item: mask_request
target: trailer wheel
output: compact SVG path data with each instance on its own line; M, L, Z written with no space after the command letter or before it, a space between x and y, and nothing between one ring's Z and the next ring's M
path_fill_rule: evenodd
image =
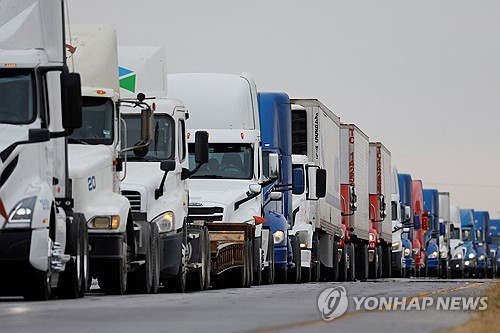
M269 233L268 238L268 266L264 268L264 272L263 276L262 283L266 285L274 283L275 277L275 268L274 247L273 238L271 234L272 233Z
M356 260L358 264L356 266L356 278L360 280L366 280L368 276L368 251L367 244L363 243L360 243L355 252L356 256Z
M315 282L319 282L321 277L321 266L320 262L319 241L319 237L316 231L313 235L312 248L311 259L312 281Z
M390 246L386 245L382 247L382 278L390 278L391 276L392 271L391 254L392 250Z
M289 235L292 249L292 262L294 266L290 271L290 274L288 274L288 279L287 279L289 283L300 283L301 281L301 251L296 237L292 235Z
M45 301L49 299L51 295L51 277L49 272L42 272L38 271L35 273L30 275L30 281L26 288L26 292L24 295L24 299L28 301Z
M152 242L152 238L150 223L141 223L141 228L144 228L144 232L148 232L146 233L150 236L145 238L147 243L144 246L146 252L144 256L145 263L137 268L135 271L128 273L128 285L127 292L134 294L146 294L150 292L152 287L153 281L153 258L151 242Z
M159 288L160 272L160 261L161 253L160 255L159 236L159 231L157 223L151 223L151 250L152 258L151 256L152 268L152 283L151 288L149 292L151 294L156 294Z
M60 273L58 284L58 296L62 298L73 299L78 298L82 290L85 289L82 269L83 265L82 260L82 251L83 249L81 239L82 241L84 235L81 235L82 229L82 224L86 222L81 219L81 214L73 214L68 212L66 223L66 248L65 252L71 256L71 259L66 263L64 271Z
M350 281L354 281L356 278L356 256L355 247L353 243L347 243L347 250L346 255L348 255L349 256L348 261L349 265L347 271L347 280Z
M187 229L184 224L183 231L183 241L182 248L181 261L178 272L174 277L163 279L162 283L167 291L169 292L184 293L186 289L187 271L186 263L187 265L186 259L187 237Z
M338 266L339 270L338 282L339 281L347 281L348 277L347 260L347 249L349 245L350 244L344 243L344 247L342 250L342 252Z

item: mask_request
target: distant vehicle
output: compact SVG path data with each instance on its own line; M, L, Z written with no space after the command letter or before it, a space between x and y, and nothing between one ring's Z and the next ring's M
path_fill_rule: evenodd
M476 247L477 242L476 239L476 229L474 219L474 209L460 209L462 239L463 245L466 249L464 260L464 264L465 274L466 277L471 277L477 274L478 261Z
M409 210L409 220L403 225L407 228L403 229L402 240L405 268L404 266L405 273L405 277L416 276L415 256L416 254L413 249L414 231L415 227L414 224L414 220L412 196L412 179L410 174L398 174L398 180L401 203L405 210L405 215Z
M426 260L427 276L440 277L442 270L447 270L446 266L441 266L442 262L440 256L440 235L441 237L439 218L440 215L439 194L438 190L434 189L423 189L424 199L424 207L427 218L428 229L425 235Z
M412 180L412 200L414 229L413 248L415 255L416 276L426 276L426 263L425 240L424 236L428 226L427 219L427 214L424 210L424 203L422 182L419 180Z
M492 259L489 252L487 244L487 236L489 232L490 222L490 217L489 212L485 211L474 211L474 219L476 230L476 241L475 246L477 258L477 268L476 275L481 278L489 277L493 277L493 270Z
M451 220L450 231L450 239L451 257L452 255L451 264L451 278L464 278L465 274L465 263L466 254L468 250L464 244L462 240L462 228L460 208L451 204L450 209Z
M494 272L495 277L500 277L500 219L491 219L490 224L489 233L487 237L488 243L488 247L489 251L492 255L493 260Z
M440 250L441 272L441 277L446 278L451 278L451 263L452 255L451 248L452 224L451 220L450 193L448 192L439 192L439 242Z

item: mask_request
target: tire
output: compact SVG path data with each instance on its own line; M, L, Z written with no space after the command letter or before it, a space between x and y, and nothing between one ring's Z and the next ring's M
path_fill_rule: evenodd
M184 224L183 231L183 241L182 247L181 260L177 274L173 277L163 279L162 283L164 287L167 292L180 293L184 293L186 289L187 281L186 253L187 241L187 229Z
M24 299L28 301L46 301L50 298L51 294L51 280L50 275L46 272L42 272L38 271L35 273L30 275L30 282L26 288L26 292L24 295Z
M275 270L276 276L275 274L275 279L274 283L277 284L283 284L287 282L288 278L288 269L286 268L283 269Z
M401 278L403 275L403 270L401 269L399 270L393 270L391 273L393 278Z
M288 275L288 282L291 283L300 283L301 281L301 253L300 246L299 246L297 238L291 234L290 238L291 246L293 259L292 257L292 262L294 266L290 271Z
M378 246L377 249L377 256L378 262L377 260L378 265L377 272L377 279L383 278L382 277L383 272L382 271L383 267L382 246Z
M92 284L92 279L90 275L89 256L88 230L85 218L83 214L74 214L80 216L81 224L80 222L81 232L80 231L81 239L81 244L82 248L81 253L82 256L81 261L81 265L82 283L79 295L78 296L79 298L84 297L86 293L90 288L91 282Z
M275 264L274 251L274 247L273 238L271 234L272 233L269 233L268 240L268 256L269 264L268 266L264 268L264 273L262 276L262 284L268 285L269 284L273 284L275 279L275 267L274 262Z
M156 294L159 288L160 280L160 260L161 256L159 240L159 231L157 223L151 223L151 243L152 265L152 283L151 288L149 292L151 294Z
M341 254L340 260L338 264L338 268L339 272L338 281L347 281L348 272L347 265L347 252L346 252L349 245L346 243L344 243L344 247L342 251L342 256Z
M333 238L332 261L332 266L334 267L327 267L323 265L322 264L321 275L321 280L327 281L329 282L338 281L338 245L337 241Z
M187 273L187 288L191 290L198 291L205 289L207 269L207 262L206 264L207 256L207 247L206 249L207 236L205 232L206 227L203 227L200 231L199 240L200 254L201 264L200 262L201 267L197 268L195 271Z
M347 246L347 250L346 255L350 256L349 257L349 266L347 269L347 281L354 281L356 278L356 257L355 248L353 243L348 243L344 246Z
M252 284L254 285L258 285L262 284L262 249L261 251L262 245L262 241L261 237L255 239L253 251L253 279Z
M133 294L147 294L151 291L153 282L153 257L151 245L152 240L151 237L151 230L149 223L146 223L141 226L147 228L143 231L148 233L149 237L147 237L147 244L145 244L146 253L144 256L145 263L137 268L135 271L129 273L128 280L128 285L127 292Z
M82 229L82 223L84 223L81 218L81 214L73 214L72 212L68 212L66 223L66 247L65 252L71 256L71 259L66 263L64 271L60 273L58 284L58 297L68 299L73 299L78 298L81 293L82 288L85 289L83 281L83 273L81 272L82 266L82 242L80 241L84 235L81 235Z
M379 274L379 266L378 262L380 259L378 256L378 248L375 248L374 253L374 257L372 262L369 262L369 267L368 278L371 279L377 279Z
M319 250L319 237L317 233L314 233L313 236L312 248L311 259L311 267L312 273L311 280L314 282L319 282L321 277L320 251Z
M360 280L366 280L368 277L368 249L367 244L361 242L355 252L356 256L356 261L359 265L356 265L356 278Z
M382 247L382 278L391 278L392 268L391 255L392 251L391 247L386 245Z
M128 275L126 271L126 264L124 259L120 259L110 261L106 266L106 269L102 275L98 277L99 286L103 289L104 293L108 295L122 295L125 293L127 285Z
M246 246L246 278L245 282L244 287L248 288L252 285L254 277L253 273L254 271L253 259L254 255L254 243L250 241L247 241Z

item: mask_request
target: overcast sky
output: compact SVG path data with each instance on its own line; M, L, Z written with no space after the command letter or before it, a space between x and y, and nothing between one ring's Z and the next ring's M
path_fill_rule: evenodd
M373 140L380 140L388 147L399 172L406 172L423 181L425 187L451 192L452 201L455 205L490 211L492 215L500 218L500 1L406 1L366 1L228 0L141 0L68 0L71 23L108 23L116 28L120 45L149 45L166 47L168 73L193 72L220 72L238 74L244 71L254 74L259 91L285 91L292 97L318 98L345 122L354 122Z

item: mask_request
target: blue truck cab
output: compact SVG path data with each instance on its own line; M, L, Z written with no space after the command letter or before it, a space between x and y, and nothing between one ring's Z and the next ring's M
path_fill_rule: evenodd
M460 209L461 225L462 231L462 235L461 237L466 250L464 261L464 265L465 275L469 277L476 274L477 266L478 266L477 259L477 253L475 248L476 244L476 229L474 219L474 209Z
M491 277L493 276L493 272L492 259L493 259L489 252L487 245L487 236L489 232L490 220L490 216L488 211L474 211L474 219L476 230L476 240L477 262L477 273L478 277L486 277L487 275Z
M495 278L500 276L500 219L491 219L490 222L489 231L487 237L487 247L489 252L492 257L494 273Z
M424 201L424 208L426 212L428 221L428 228L425 235L426 261L427 263L427 275L432 276L439 277L441 274L440 245L439 240L440 233L439 218L439 191L436 189L423 189Z
M415 275L415 254L413 250L413 236L414 228L413 211L410 214L410 219L404 225L405 229L402 235L402 240L403 250L405 262L405 276L407 277ZM412 180L411 175L407 174L398 174L399 189L400 193L400 197L402 208L408 207L412 208Z
M265 171L270 158L278 158L280 168L277 178L272 178L264 172L265 177L263 184L264 203L263 208L266 221L262 226L270 228L273 235L274 245L276 278L274 282L300 282L301 263L300 258L300 247L294 236L288 234L288 230L293 226L292 211L292 159L291 116L289 96L285 93L262 92L258 94L258 100L261 126L263 167Z

